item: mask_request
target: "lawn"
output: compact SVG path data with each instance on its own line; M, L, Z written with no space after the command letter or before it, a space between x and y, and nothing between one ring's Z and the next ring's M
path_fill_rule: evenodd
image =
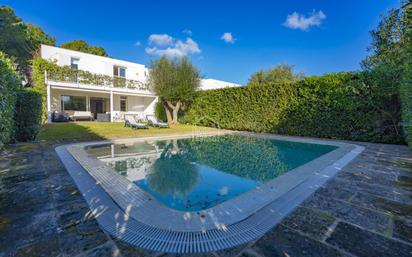
M189 125L176 125L166 128L158 129L160 128L138 129L133 129L129 127L124 127L124 123L94 122L71 122L69 123L59 123L45 124L37 137L37 141L41 141L49 143L56 143L78 141L88 141L110 139L161 135L178 134L197 132L210 132L217 130L213 128L201 127Z

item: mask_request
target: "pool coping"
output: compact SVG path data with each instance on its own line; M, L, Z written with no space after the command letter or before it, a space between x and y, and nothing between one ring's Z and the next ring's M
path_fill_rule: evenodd
M251 136L298 142L331 145L337 146L338 148L316 159L286 173L281 176L239 196L231 199L204 211L196 212L184 212L171 209L154 200L145 192L122 176L110 170L111 169L96 158L90 158L84 149L85 146L111 143L112 141L74 144L57 147L56 150L72 177L81 174L85 176L89 175L95 182L95 186L101 189L111 201L110 205L115 205L118 213L112 222L118 223L119 217L123 217L123 222L129 224L135 222L154 230L177 234L193 234L197 235L220 234L218 242L229 242L228 238L235 237L228 231L237 227L243 228L237 231L238 236L247 232L253 235L245 224L256 226L260 224L268 229L276 224L275 219L264 223L265 219L257 217L267 214L276 216L276 209L279 220L296 207L301 202L360 153L365 148L357 145L336 141L252 133L246 132L228 132ZM168 249L164 250L174 252L196 252L201 250L201 246L206 243L201 240L186 240L176 238L176 242L172 240L163 244L173 244L177 242L184 245L188 244L189 250L191 245L200 246L193 251L179 250ZM189 135L180 136L150 137L135 139L133 141L179 138L185 138ZM97 213L101 213L101 208L92 208L93 204L89 202L91 209ZM292 203L293 192L297 192L296 205ZM86 192L90 192L90 188L82 190L76 181L85 199ZM243 241L249 238L254 239L258 235L250 236L243 235ZM130 138L126 140L113 140L118 143L130 142ZM122 230L121 226L116 226L115 235ZM200 136L216 135L216 133L208 133ZM128 188L128 192L122 192L120 189ZM111 223L107 219L104 223ZM282 203L282 199L288 200ZM109 212L106 209L103 213ZM145 247L139 244L136 246Z

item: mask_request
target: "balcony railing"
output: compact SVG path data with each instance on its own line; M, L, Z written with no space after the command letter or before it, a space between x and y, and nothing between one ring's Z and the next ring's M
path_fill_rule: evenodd
M67 70L67 69L63 72L46 72L45 76L47 81L63 82L77 84L89 85L106 87L123 88L141 90L147 91L149 89L148 85L139 81L135 80L126 79L122 77L111 76L99 74L94 74L89 72L78 70Z

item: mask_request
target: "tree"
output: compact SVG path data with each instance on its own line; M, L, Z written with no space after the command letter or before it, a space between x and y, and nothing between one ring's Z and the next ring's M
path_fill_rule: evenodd
M165 109L167 118L169 124L178 124L178 114L181 107L193 100L194 94L200 83L200 74L196 67L185 57L173 60L163 57L151 64L150 75L149 79L151 88L159 97Z
M82 40L75 40L70 42L62 44L61 47L67 49L78 51L82 52L96 55L103 56L107 57L108 55L104 48L95 46L90 46L86 41Z
M55 39L47 34L40 28L31 24L24 23L20 17L16 16L14 10L6 6L0 6L0 51L2 51L11 57L17 65L20 74L27 80L30 78L30 62L34 55L42 44L55 45Z
M403 5L404 21L405 45L403 49L404 53L403 57L405 61L404 66L404 72L400 89L400 93L402 108L402 119L404 127L407 133L407 141L410 147L412 147L412 5L411 0Z
M395 127L399 126L401 120L401 104L405 107L409 106L408 101L411 101L403 96L402 83L405 75L408 59L407 46L408 38L406 34L406 28L409 19L406 12L408 4L405 1L402 8L394 9L389 10L388 14L382 16L377 28L371 31L372 41L368 49L369 54L361 63L362 69L368 73L369 82L377 90L375 96L381 98L381 103L392 103L389 105L383 106L379 109L382 115L393 121ZM397 132L402 135L402 130ZM405 116L402 119L405 123Z
M261 70L253 74L249 80L248 85L253 86L262 85L260 84L267 83L281 83L294 82L302 79L303 78L303 74L299 73L295 73L292 66L286 64L282 64L275 67L265 71L266 70Z

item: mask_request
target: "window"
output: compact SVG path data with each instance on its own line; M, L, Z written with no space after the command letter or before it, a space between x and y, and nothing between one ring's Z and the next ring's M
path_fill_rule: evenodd
M125 87L126 85L126 78L125 80L126 74L126 68L118 66L113 66L113 72L114 80L113 82L115 87Z
M79 59L80 58L71 57L71 67L72 69L76 69L76 70L78 69Z
M126 68L118 66L113 66L113 75L117 77L125 78L126 77L125 73L126 75Z
M62 111L72 110L75 111L86 111L86 97L80 96L68 96L62 95L61 98L61 107Z
M125 112L127 111L127 97L125 96L120 96L120 111Z

